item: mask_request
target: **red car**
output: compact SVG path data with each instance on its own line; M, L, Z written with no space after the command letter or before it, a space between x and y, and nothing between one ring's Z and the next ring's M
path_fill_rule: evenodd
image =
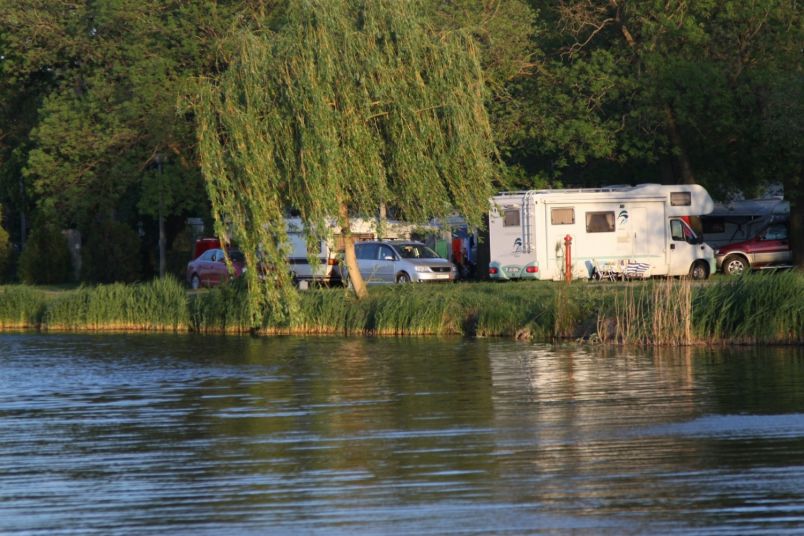
M739 275L751 269L791 267L792 263L792 251L789 239L789 229L787 223L773 223L759 233L753 238L742 242L726 245L715 251L717 266L725 275Z
M215 286L227 280L230 276L239 277L245 269L244 257L241 251L231 250L228 252L232 263L233 273L230 274L225 261L223 249L213 248L205 251L195 259L188 263L186 273L186 279L191 288L197 289L203 286Z

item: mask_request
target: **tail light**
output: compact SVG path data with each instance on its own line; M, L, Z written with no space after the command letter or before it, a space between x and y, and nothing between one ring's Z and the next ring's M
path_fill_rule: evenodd
M328 257L326 263L326 264L330 266L334 266L338 265L338 260L335 258Z
M488 271L490 275L494 275L498 273L498 269L495 267L490 267Z
M537 273L538 271L538 266L527 266L526 268L526 272L529 273Z

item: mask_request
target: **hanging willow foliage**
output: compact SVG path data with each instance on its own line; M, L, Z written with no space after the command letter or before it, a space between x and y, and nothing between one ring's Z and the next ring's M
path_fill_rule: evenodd
M296 299L286 262L287 238L283 215L290 206L301 212L310 245L326 235L325 220L335 217L346 231L349 215L372 215L382 203L395 207L402 218L419 223L457 210L472 224L479 224L491 196L496 154L484 103L485 89L477 48L467 33L435 31L417 15L422 5L415 1L383 0L298 0L290 3L285 24L277 33L243 33L239 38L239 53L219 79L202 81L195 104L202 167L212 205L216 232L238 241L250 266L257 266L258 257L274 269L262 279L256 270L247 271L252 317L257 323L267 307L281 307L286 316L296 311Z

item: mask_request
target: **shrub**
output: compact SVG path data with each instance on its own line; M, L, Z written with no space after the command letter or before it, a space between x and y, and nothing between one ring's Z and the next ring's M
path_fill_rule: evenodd
M81 279L88 282L108 283L117 282L132 282L138 280L141 276L141 257L140 240L135 231L123 223L112 221L105 221L97 224L86 233L82 249L82 268Z
M4 281L8 272L8 268L11 263L12 249L8 233L2 226L2 210L0 207L0 281Z
M188 225L176 235L170 248L166 253L166 271L184 281L187 264L191 260L194 243L192 229Z
M18 270L19 279L24 283L33 284L57 284L66 282L70 279L71 267L70 256L67 241L59 228L51 223L41 223L33 228L19 257Z

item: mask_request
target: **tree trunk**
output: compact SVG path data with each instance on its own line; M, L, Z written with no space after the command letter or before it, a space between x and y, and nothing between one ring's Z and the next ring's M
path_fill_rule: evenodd
M666 124L672 145L677 152L675 156L678 164L680 176L683 184L695 184L696 182L692 170L688 155L683 142L683 139L677 125L672 107L668 103L664 108L666 119Z
M341 231L344 245L345 261L348 272L348 277L355 294L358 299L365 299L368 295L366 286L359 269L355 253L354 242L351 232L347 203L341 202L340 207Z
M19 180L19 186L20 200L19 205L20 227L20 252L24 247L27 238L27 221L25 209L25 192L24 181L21 174Z
M789 235L793 256L793 264L800 269L804 269L804 189L799 185L795 183L794 179L790 178L783 182L785 198L790 202Z

